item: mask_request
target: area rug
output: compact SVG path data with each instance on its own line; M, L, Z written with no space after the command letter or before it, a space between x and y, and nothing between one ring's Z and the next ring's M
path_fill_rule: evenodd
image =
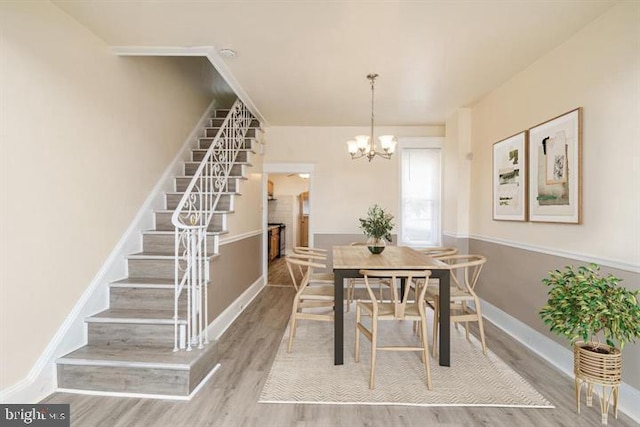
M263 403L353 404L427 406L477 406L554 408L552 404L512 369L489 350L488 356L483 355L481 344L472 336L467 340L462 327L451 330L451 367L438 366L437 359L431 358L432 390L427 390L424 370L418 352L378 352L376 368L376 386L374 390L369 390L370 342L361 336L361 352L359 364L354 362L354 312L345 313L345 345L344 366L333 365L333 323L301 320L297 330L292 352L287 354L288 329L284 335L259 400ZM418 338L412 331L412 323L408 321L380 321L379 345L392 345L415 342Z

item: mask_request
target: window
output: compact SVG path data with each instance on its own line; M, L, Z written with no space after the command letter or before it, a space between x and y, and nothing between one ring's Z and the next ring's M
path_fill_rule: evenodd
M439 246L441 233L440 229L441 167L441 141L423 139L409 144L404 144L400 151L401 175L400 183L401 187L400 196L400 244L411 246Z

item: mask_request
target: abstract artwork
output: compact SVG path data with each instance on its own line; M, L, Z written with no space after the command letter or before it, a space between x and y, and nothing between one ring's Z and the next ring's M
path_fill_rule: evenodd
M525 131L517 134L493 144L493 220L526 221L527 211L526 207L527 199L526 194L527 162L526 149L527 135Z
M529 194L529 217L530 221L547 222L580 223L580 191L581 108L578 108L560 116L535 126L529 130L529 157L530 161Z

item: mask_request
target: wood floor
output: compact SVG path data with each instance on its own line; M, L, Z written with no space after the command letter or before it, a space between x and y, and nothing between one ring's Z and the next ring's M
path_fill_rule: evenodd
M301 426L422 426L433 425L458 426L601 426L599 408L583 406L581 415L576 414L573 401L573 384L571 380L490 324L486 325L487 341L489 348L519 373L555 405L555 409L489 408L477 407L431 407L427 408L395 406L263 404L257 402L287 324L294 288L282 286L267 286L236 320L218 342L222 366L193 399L187 402L90 396L56 393L45 399L45 403L71 403L71 426L129 427L138 426ZM609 427L639 425L620 412L617 420L610 414ZM273 282L282 285L290 282L275 277Z

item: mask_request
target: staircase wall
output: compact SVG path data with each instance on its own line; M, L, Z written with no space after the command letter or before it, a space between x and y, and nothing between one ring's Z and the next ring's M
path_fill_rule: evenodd
M208 292L208 304L210 324L209 332L210 338L217 339L267 283L262 271L263 257L263 237L262 232L257 231L233 238L227 238L221 242L219 256L213 259L210 264L211 282Z
M123 238L139 218L140 205L154 203L148 197L200 117L214 97L211 81L215 76L210 64L202 58L117 58L102 41L50 3L38 2L0 3L0 25L3 29L1 56L2 68L2 143L0 159L0 230L0 358L2 401L33 401L51 392L54 382L38 379L53 375L53 364L48 362L68 349L60 348L64 338L75 342L86 339L82 323L71 325L70 316L83 317L82 302L107 306L105 265L114 259L114 248L131 251L141 244L139 232L134 242ZM109 266L125 277L125 261L120 256L117 266Z

